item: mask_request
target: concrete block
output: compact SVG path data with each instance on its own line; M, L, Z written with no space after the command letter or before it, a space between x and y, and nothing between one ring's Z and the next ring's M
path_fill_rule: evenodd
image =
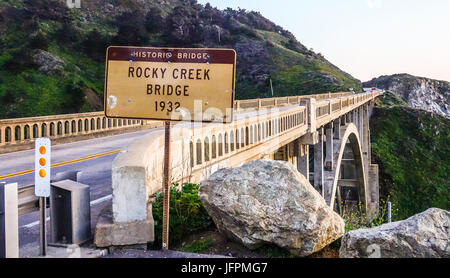
M118 223L113 222L112 209L109 205L101 213L95 229L94 244L98 247L121 246L141 244L146 244L154 241L154 224L153 217L147 220L130 222Z
M18 216L18 184L14 183L10 184L0 183L0 258L19 258L19 239Z
M56 174L54 180L53 178L52 182L57 182L65 180L71 180L77 182L81 174L81 172L79 171L64 171L66 172L61 172Z

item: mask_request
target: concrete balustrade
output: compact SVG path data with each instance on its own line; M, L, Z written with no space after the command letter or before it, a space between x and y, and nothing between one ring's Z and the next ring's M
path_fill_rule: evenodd
M40 137L48 137L55 141L62 142L74 141L81 137L86 138L104 135L110 135L114 130L133 129L148 125L152 126L161 125L160 122L124 119L109 119L105 117L104 112L93 112L89 113L70 114L49 116L22 118L0 120L0 153L15 151L32 147L34 140Z
M112 130L127 129L146 125L155 126L162 126L162 122L125 119L118 119L106 118L103 112L88 112L90 113L69 114L49 116L8 119L0 120L0 153L10 152L30 148L35 138L44 137L49 137L61 142L66 142L89 137L101 136L101 134L110 135ZM246 109L264 109L295 104L299 104L302 99L306 98L325 99L329 97L339 97L351 95L351 92L333 93L275 98L244 100L234 101L235 110ZM72 139L68 140L69 136ZM67 138L64 140L60 139Z
M291 145L285 153L290 154L297 153L298 158L288 161L307 161L303 158L308 156L308 145L324 144L324 128L328 123L328 139L344 133L330 129L332 122L337 122L336 129L345 124L345 115L377 97L381 93L369 93L362 95L351 94L325 95L331 99L318 100L302 97L239 101L235 106L241 112L235 114L235 121L229 124L215 123L204 124L200 123L179 123L171 129L171 182L181 184L188 182L197 183L219 169L225 167L235 167L252 160L264 158L274 159L279 149ZM162 189L164 152L164 131L157 130L137 140L117 156L113 163L112 176L113 198L113 218L110 228L118 224L122 230L134 229L139 222L152 226L151 204L153 195ZM317 171L316 180L320 179L320 190L325 195L323 163L320 163L322 171ZM330 172L335 164L329 155ZM308 169L304 167L300 170L308 175ZM319 137L317 129L322 130ZM320 158L324 157L322 148ZM262 109L266 104L269 108Z
M238 100L234 102L234 106L236 110L243 109L252 109L250 108L256 109L276 107L280 106L287 105L299 104L302 99L309 98L313 98L317 100L322 100L332 98L339 98L345 96L353 95L353 92L337 92L339 93L316 94L308 95L294 96L274 98L255 99L245 100Z

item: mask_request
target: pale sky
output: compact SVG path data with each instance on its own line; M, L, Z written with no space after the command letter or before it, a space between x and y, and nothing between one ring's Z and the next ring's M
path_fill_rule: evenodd
M450 81L450 0L268 0L197 0L202 4L210 3L214 7L221 9L229 7L258 11L267 18L293 33L299 41L307 47L321 53L332 63L362 81L366 81L378 76L399 73L404 73L436 79Z

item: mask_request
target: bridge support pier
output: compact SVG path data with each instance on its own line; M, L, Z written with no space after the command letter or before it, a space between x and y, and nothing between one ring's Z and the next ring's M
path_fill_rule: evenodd
M297 157L297 169L305 178L309 180L309 145L301 144L299 140L296 141L296 142L298 150Z
M322 195L323 197L324 193L323 189L324 179L324 141L323 139L324 135L324 131L323 127L320 127L318 132L319 134L319 138L318 143L314 145L314 188L319 191Z
M337 119L333 121L333 139L340 139L341 135L340 130L340 121L341 120Z
M332 171L333 167L333 140L334 136L333 127L333 122L329 123L331 124L326 125L325 129L326 145L326 152L325 165L324 167L326 171Z

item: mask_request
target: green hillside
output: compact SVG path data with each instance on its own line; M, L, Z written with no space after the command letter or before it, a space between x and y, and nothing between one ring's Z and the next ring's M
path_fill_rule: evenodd
M408 108L405 102L395 94L387 92L384 97L379 99L371 121L372 151L377 162L380 166L380 193L385 201L390 194L392 201L399 210L394 217L398 219L404 219L429 208L434 207L450 210L450 121L442 116L421 110Z
M203 6L194 1L168 0L140 1L136 0L83 0L81 9L68 9L65 0L0 0L0 118L32 116L102 110L105 52L107 45L118 45L184 47L213 47L232 48L237 51L237 70L236 99L244 99L271 96L269 79L273 80L274 96L296 95L340 91L352 88L361 91L361 82L328 62L322 55L314 53L298 42L292 34L268 20L259 13L228 9L223 11L213 8L209 5Z

